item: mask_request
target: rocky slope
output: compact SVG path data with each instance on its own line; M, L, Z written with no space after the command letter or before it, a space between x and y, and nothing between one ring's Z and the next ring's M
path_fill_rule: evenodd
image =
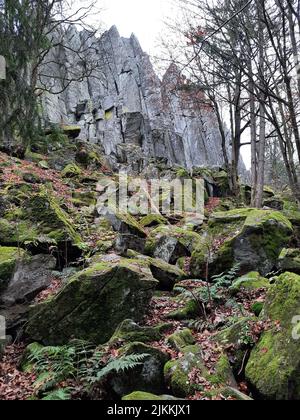
M226 173L203 168L193 173L195 177L206 179L206 208L204 221L192 226L186 215L162 214L143 216L116 213L102 214L97 209L98 186L117 180L99 146L86 144L55 130L36 146L40 153L27 149L25 161L0 153L0 313L7 320L7 338L0 341L2 360L0 364L0 396L4 399L110 399L115 400L234 399L300 399L298 343L299 331L295 316L299 315L299 273L300 213L290 196L276 197L269 189L265 191L265 210L247 208L249 188L244 185L241 200L237 201L227 196ZM177 176L178 169L160 165L157 169L161 176L170 180Z
M51 76L51 87L54 92L61 92L66 81L75 77L84 64L82 57L74 52L83 42L90 46L88 60L97 64L97 69L84 81L72 83L64 92L58 95L47 94L43 101L43 115L46 123L62 123L78 126L81 130L79 137L83 141L101 145L111 164L116 167L125 166L137 171L146 167L154 159L162 160L170 165L177 165L188 168L203 166L223 166L221 141L216 118L212 108L201 91L179 75L178 69L172 64L161 81L155 73L149 58L143 51L134 34L130 39L121 38L115 26L98 39L87 38L88 34L71 31L65 41L66 47L54 51L51 57L47 57L43 74ZM44 77L43 82L47 85L49 77Z

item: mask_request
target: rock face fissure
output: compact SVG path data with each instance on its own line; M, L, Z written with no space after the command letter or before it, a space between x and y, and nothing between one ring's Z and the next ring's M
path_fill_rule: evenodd
M72 83L61 95L46 94L43 101L44 116L46 124L55 123L75 124L81 127L80 140L103 145L104 152L109 158L111 164L117 168L130 167L135 171L140 171L154 158L172 165L176 164L188 168L203 166L223 166L221 139L215 113L199 87L191 85L180 73L176 65L171 65L161 81L155 73L148 55L144 53L138 41L133 34L130 39L121 38L116 27L111 27L100 39L88 39L92 53L92 59L97 65L97 69L84 81ZM80 57L72 52L87 34L71 30L65 42L70 48L54 51L55 59L47 59L44 73L55 76L51 79L52 90L58 92L63 90L63 81L69 78L84 65ZM62 75L62 62L67 64L70 74L65 74L65 65Z

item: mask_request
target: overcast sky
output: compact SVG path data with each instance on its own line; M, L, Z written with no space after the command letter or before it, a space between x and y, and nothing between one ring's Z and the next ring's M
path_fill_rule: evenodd
M137 36L144 50L149 54L155 54L155 51L158 37L163 30L164 20L173 12L169 0L99 0L99 3L103 4L104 9L101 14L106 27L109 27L113 25L117 26L122 36L128 37L133 33Z

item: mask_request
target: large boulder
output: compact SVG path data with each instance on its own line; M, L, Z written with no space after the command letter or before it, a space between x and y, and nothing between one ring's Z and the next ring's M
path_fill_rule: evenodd
M157 326L153 327L145 326L141 326L132 320L124 320L119 326L112 337L109 342L111 344L115 344L121 342L129 343L134 342L146 343L160 341L163 337L164 332L172 327L172 324L161 324Z
M139 260L115 259L108 259L96 262L70 279L66 285L56 297L32 308L29 317L27 333L33 340L41 342L47 345L58 345L67 343L70 338L86 339L97 344L103 344L110 339L118 326L123 320L128 319L139 321L145 313L153 293L158 283L153 277L148 267Z
M283 249L278 259L277 266L280 270L284 271L288 271L300 274L300 250L298 249L290 249L284 248L286 249Z
M110 210L100 208L98 210L110 224L114 230L119 233L115 243L115 249L122 255L126 255L127 250L130 249L134 250L138 252L143 253L145 248L146 238L147 235L143 228L135 218L129 214L121 213L116 213Z
M220 239L222 245L209 257L208 246L202 243L198 249L192 254L191 268L194 276L202 276L205 270L205 265L208 258L210 262L210 274L212 275L221 273L232 268L235 264L239 264L242 273L257 271L264 276L273 270L276 266L278 257L283 248L288 244L293 232L292 225L288 219L279 212L268 210L246 209L228 211L214 214L211 219L208 234L211 241ZM224 243L224 237L228 238Z
M204 362L203 357L203 353L201 349L198 345L190 345L181 348L181 357L178 359L170 361L164 367L165 379L169 389L171 389L173 394L178 397L183 398L193 395L197 391L203 391L203 387L193 382L190 376L193 372L197 372L198 376L209 382L217 387L227 385L237 387L237 386L232 373L229 361L226 355L221 354L219 359L215 366L214 372L209 371Z
M232 285L229 289L230 293L234 295L241 291L245 291L249 292L260 289L266 289L270 287L270 281L267 279L263 277L257 272L251 272L235 280Z
M18 262L22 261L26 254L24 250L12 247L4 247L0 246L0 293L5 290L11 278L15 271Z
M168 361L170 357L168 354L156 348L138 342L134 342L121 349L122 356L137 355L145 355L144 360L135 368L125 372L117 372L112 375L107 382L109 394L115 395L119 397L122 397L131 393L138 389L145 392L165 394L166 389L164 381L164 366Z
M237 375L240 375L243 364L244 359L253 345L252 329L257 323L258 319L254 317L244 317L232 325L216 333L213 337L213 341L215 341L226 350L229 350L230 358L234 373Z
M140 261L141 264L149 268L154 278L159 282L157 286L157 290L169 291L173 291L174 285L186 277L186 273L178 267L171 265L160 259L148 257L138 253L132 250L127 251L127 256ZM118 255L112 253L108 256L102 255L96 255L93 257L93 261L98 262L110 260L117 261L121 261L121 257Z
M200 243L202 238L197 233L174 226L159 226L150 233L146 243L146 250L147 254L161 259L170 264L175 264L180 257L190 256Z
M300 363L299 340L299 328L297 328L300 312L300 276L287 272L280 276L268 293L263 311L261 315L261 320L270 321L273 323L273 327L264 333L252 352L248 363L246 367L246 377L248 381L257 395L262 398L272 400L300 400Z
M51 270L53 270L56 266L56 259L50 255L37 255L32 257L27 261L22 261L18 264L6 290L1 297L0 301L7 307L16 303L21 303L32 300L38 293L45 289L51 284L52 278Z
M81 237L74 228L74 223L70 217L62 207L56 198L53 197L50 192L45 189L38 193L31 196L25 203L25 214L33 224L38 225L39 233L45 235L51 239L56 241L56 243L65 242L70 242L76 245L80 245L82 241Z

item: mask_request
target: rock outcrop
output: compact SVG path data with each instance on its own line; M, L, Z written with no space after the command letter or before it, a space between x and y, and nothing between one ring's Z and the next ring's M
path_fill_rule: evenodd
M144 53L136 37L133 34L129 40L120 36L115 26L98 38L92 38L85 32L79 33L72 29L64 41L70 47L53 51L53 61L48 58L44 73L52 76L52 91L64 93L56 95L48 94L43 101L44 117L47 125L51 123L69 124L80 129L79 140L101 145L111 164L117 168L124 166L139 172L154 159L173 165L177 165L188 168L204 166L223 166L221 142L216 116L211 105L207 101L203 92L183 77L175 65L171 65L161 81L156 74L148 55ZM89 58L96 64L94 72L83 81L71 83L65 91L63 84L85 65L82 58L73 51L84 41L90 47ZM43 82L47 84L48 77Z

